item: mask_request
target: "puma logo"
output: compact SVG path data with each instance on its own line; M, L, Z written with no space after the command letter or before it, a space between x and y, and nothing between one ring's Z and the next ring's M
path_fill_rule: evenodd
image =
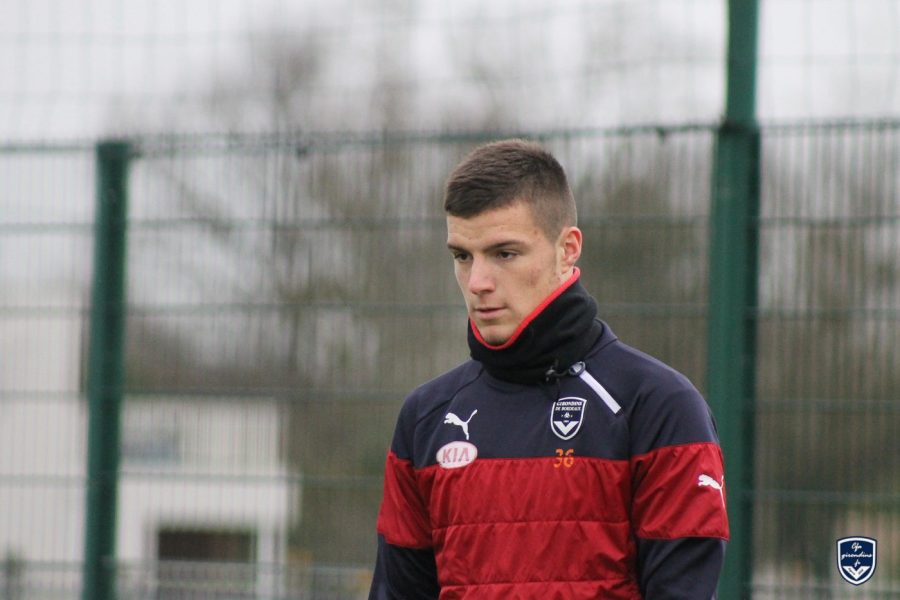
M723 487L724 481L724 477L721 484L710 476L705 474L701 474L698 479L698 487L709 487L717 490L720 494L722 501L723 506L725 505Z
M705 474L700 474L698 482L698 487L706 486L711 487L719 491L723 490L722 489L722 485L715 480L711 477Z
M461 427L465 435L466 440L469 440L469 436L468 425L472 418L477 412L477 409L472 412L470 416L466 421L462 421L456 414L452 413L448 413L445 417L444 424L450 424L455 425Z

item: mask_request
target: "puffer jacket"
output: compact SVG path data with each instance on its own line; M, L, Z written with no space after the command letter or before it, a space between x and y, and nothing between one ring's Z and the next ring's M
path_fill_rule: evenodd
M370 599L596 599L620 600L713 599L728 536L723 461L712 416L704 399L685 377L663 363L619 341L607 324L598 321L603 330L583 359L552 380L537 385L516 383L497 378L473 359L416 389L403 404L386 462L383 499L378 518L378 555Z

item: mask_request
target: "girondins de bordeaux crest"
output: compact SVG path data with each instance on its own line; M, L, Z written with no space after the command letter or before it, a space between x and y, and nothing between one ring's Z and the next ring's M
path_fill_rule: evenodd
M876 566L877 543L875 539L864 537L848 537L837 540L837 564L838 570L843 579L854 585L861 585L870 579L874 573Z
M554 433L563 440L568 440L574 437L579 431L583 421L586 403L585 399L574 397L566 397L558 400L553 404L551 411L551 428Z

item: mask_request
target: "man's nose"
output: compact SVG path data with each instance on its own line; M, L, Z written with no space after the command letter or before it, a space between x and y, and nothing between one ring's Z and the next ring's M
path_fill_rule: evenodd
M494 280L490 269L490 265L484 259L478 258L473 258L468 280L468 288L471 293L478 295L494 290Z

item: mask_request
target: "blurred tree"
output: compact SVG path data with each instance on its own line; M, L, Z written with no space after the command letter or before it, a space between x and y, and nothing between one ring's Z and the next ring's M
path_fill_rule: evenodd
M890 190L894 184L887 175L900 148L890 144L861 146L851 161L848 156L856 143L849 136L821 137L806 142L805 153L780 158L775 150L763 170L770 190L768 217L762 224L762 298L758 350L757 485L760 489L757 545L761 548L790 548L800 572L826 579L833 567L829 558L835 537L857 533L835 530L848 514L859 510L872 516L897 510L875 499L896 494L900 471L900 435L895 404L900 392L900 361L894 343L900 336L895 313L900 297L900 268L896 220L884 218L900 209Z
M276 131L276 138L225 137L226 150L176 149L175 155L141 160L147 178L165 181L144 200L194 227L170 232L171 238L148 235L133 253L137 269L171 267L171 282L148 275L134 302L152 302L160 287L186 287L199 309L176 315L136 314L130 330L129 385L132 390L243 390L281 397L290 408L284 454L304 478L302 517L291 542L319 562L370 562L381 467L399 404L412 387L465 359L464 315L452 275L440 202L442 182L459 158L479 140L522 131L526 101L496 83L505 64L485 54L460 52L459 67L480 83L477 103L456 105L453 94L431 108L433 121L462 134L422 136L401 133L418 107L401 73L415 47L409 29L384 34L356 66L371 82L369 94L336 100L333 106L321 100L332 73L348 67L343 54L326 54L314 35L276 35L256 38L263 60L221 81L210 91L207 110L191 117L196 129ZM887 234L877 243L858 226L804 221L818 212L815 206L789 232L764 223L761 283L777 282L763 289L759 350L759 485L780 493L768 521L759 525L760 545L791 543L801 557L813 556L839 515L829 494L877 489L896 469L897 443L896 426L882 416L899 389L893 343L869 343L897 333L895 321L880 320L872 298L897 303L896 243ZM706 225L712 139L709 130L674 134L639 131L625 135L543 136L572 176L586 240L582 262L585 284L601 304L601 313L623 340L672 364L703 388L705 379ZM878 204L891 195L886 180L861 179L844 156L814 168L837 179L865 216L891 212ZM765 165L767 198L782 215L802 214L803 169L770 158ZM330 134L362 120L382 137ZM891 149L872 150L862 160L890 171ZM528 49L535 65L544 51L538 43ZM853 469L854 461L877 465L870 469Z

